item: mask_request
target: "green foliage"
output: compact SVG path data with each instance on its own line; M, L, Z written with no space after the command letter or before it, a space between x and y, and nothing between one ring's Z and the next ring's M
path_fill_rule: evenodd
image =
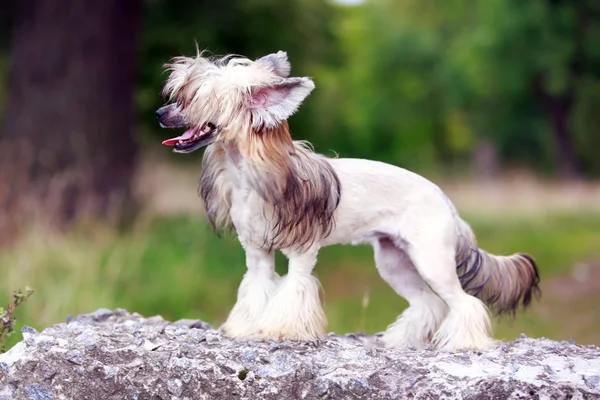
M313 142L318 151L330 154L332 150L346 157L373 158L421 170L468 166L481 141L494 144L505 166L524 165L549 174L561 167L561 152L571 151L557 140L557 125L564 123L577 167L587 176L600 176L600 160L595 153L600 143L596 110L600 104L600 5L596 0L460 0L445 2L433 0L368 0L358 6L346 7L329 0L254 0L242 2L211 0L146 0L139 43L136 101L140 143L156 149L165 134L156 124L153 113L162 103L160 91L165 78L163 65L175 56L194 54L196 45L217 55L235 53L254 58L282 49L287 51L293 66L293 75L312 76L317 88L291 121L293 136ZM9 13L5 13L0 31L0 48L8 47ZM0 53L0 75L6 68L6 56ZM179 156L173 158L180 162L191 158Z
M541 170L556 163L551 110L546 109L545 99L578 99L566 114L576 116L576 124L566 123L574 130L580 143L594 142L598 136L591 110L598 92L600 53L591 44L600 40L600 31L591 18L600 11L592 1L572 2L486 0L445 2L414 0L373 0L339 18L338 37L346 62L337 72L327 75L339 82L328 84L325 89L335 88L338 118L328 126L338 126L344 139L336 148L413 167L422 167L434 162L452 163L475 151L479 138L493 139L505 161L523 163ZM597 171L597 159L591 160L586 146L579 146L576 157L582 161L584 170L589 173Z

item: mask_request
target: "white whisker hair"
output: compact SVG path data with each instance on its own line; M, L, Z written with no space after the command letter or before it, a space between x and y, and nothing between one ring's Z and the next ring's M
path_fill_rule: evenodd
M494 346L487 306L499 313L513 313L521 306L527 306L539 291L537 266L530 256L521 253L505 257L492 255L478 248L472 229L461 219L455 206L437 186L419 175L392 165L361 159L331 158L316 153L309 142L292 140L287 120L296 111L316 86L309 77L290 77L291 65L285 52L279 51L254 61L239 56L211 57L198 49L196 57L176 57L166 67L170 73L162 92L169 103L156 112L162 127L188 127L183 135L163 142L183 154L205 146L199 190L209 220L215 229L233 229L245 251L247 271L239 287L237 302L221 328L225 335L235 338L314 340L325 334L326 320L319 296L319 282L312 274L320 247L336 244L370 244L374 247L376 265L381 277L410 304L382 336L383 345L392 347L415 346L422 349L429 343L447 350L470 349L485 350ZM282 251L289 259L288 274L281 278L275 273L274 250Z

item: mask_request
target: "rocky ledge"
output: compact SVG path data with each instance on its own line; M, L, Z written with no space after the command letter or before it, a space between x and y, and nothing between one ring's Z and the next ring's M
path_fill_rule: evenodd
M235 341L224 338L208 324L198 320L182 320L172 323L158 316L147 318L121 310L99 310L91 314L80 316L38 332L25 326L22 331L24 340L0 357L0 400L17 399L43 400L62 399L427 399L507 399L520 398L583 399L600 398L600 348L593 346L581 346L573 343L522 337L513 342L502 343L497 349L483 353L466 351L453 353L430 350L389 350L376 346L376 338L358 334L341 336L331 334L320 342L277 342Z

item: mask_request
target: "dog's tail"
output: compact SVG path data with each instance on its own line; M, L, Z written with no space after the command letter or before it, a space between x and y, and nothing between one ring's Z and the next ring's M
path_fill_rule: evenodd
M474 235L468 224L460 220L460 237L456 253L457 271L461 285L466 292L482 300L490 309L498 314L513 314L521 307L526 308L531 302L533 297L539 297L541 293L538 285L540 280L536 263L532 257L523 253L519 253L508 256L498 256L490 254L478 248Z

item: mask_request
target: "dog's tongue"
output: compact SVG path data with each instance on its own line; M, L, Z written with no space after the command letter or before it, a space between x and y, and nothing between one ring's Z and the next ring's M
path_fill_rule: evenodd
M163 145L172 146L176 144L181 140L188 140L193 137L194 133L194 129L188 129L180 136L169 139L166 140L162 142Z

